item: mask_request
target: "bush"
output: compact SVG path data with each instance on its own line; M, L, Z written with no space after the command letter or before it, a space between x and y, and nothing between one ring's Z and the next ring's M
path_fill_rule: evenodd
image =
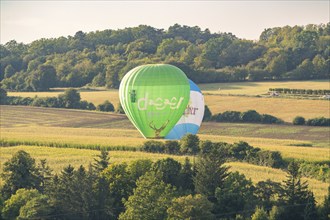
M164 148L164 152L168 154L179 154L180 152L180 145L178 141L165 141Z
M115 110L113 104L111 103L107 100L105 101L103 102L105 103L103 103L99 105L98 105L96 109L99 111L111 112L115 112L113 111Z
M205 107L204 112L203 121L207 121L211 120L212 114L210 110L206 104Z
M257 112L254 110L248 110L248 111L241 113L240 117L243 122L261 122L261 115Z
M279 168L283 166L284 162L280 152L276 151L261 151L257 152L257 161L256 161L258 165L271 167L274 168Z
M156 153L163 153L165 149L164 143L163 142L151 140L152 141L148 141L144 142L144 143L141 149L142 151Z
M239 122L241 121L240 114L241 116L241 112L235 111L226 111L221 114L219 113L216 117L216 121L221 122L219 121L226 122Z
M307 120L306 124L309 126L330 126L330 118L318 117L320 118L316 118Z
M126 114L125 113L120 102L119 102L116 109L116 113L122 114Z
M191 134L187 134L181 138L180 143L180 149L181 153L186 154L191 154L193 155L199 152L199 137L196 135Z
M283 120L280 119L274 116L267 114L262 114L261 117L261 122L265 124L280 124L284 123Z
M300 116L296 116L293 121L293 125L304 125L305 123L305 118Z

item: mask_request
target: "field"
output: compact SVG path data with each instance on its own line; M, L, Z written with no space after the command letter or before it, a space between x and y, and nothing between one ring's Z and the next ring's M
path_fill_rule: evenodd
M201 89L204 93L217 94L243 95L262 95L267 94L270 88L281 88L304 89L329 89L329 80L318 80L316 81L294 81L272 82L246 82L224 83L219 83L203 84L199 85Z
M330 117L329 109L330 105L328 100L319 100L297 99L291 99L268 97L255 97L233 96L207 95L205 97L205 102L209 107L212 113L217 113L227 111L240 111L255 110L260 113L265 114L269 114L277 117L287 122L292 122L296 116L301 116L307 119L318 117Z
M169 156L165 154L153 154L136 151L146 141L132 125L125 115L92 111L44 108L24 106L0 106L0 141L20 146L8 147L1 147L0 161L1 169L4 162L9 159L14 152L21 149L25 150L38 160L45 158L56 173L69 164L76 167L80 165L88 166L100 151L92 150L104 147L113 150L110 152L111 162L131 161L137 159L148 158L155 160ZM289 124L279 125L224 123L207 122L202 124L199 134L200 140L207 140L232 143L240 141L246 141L252 146L267 150L275 150L281 152L284 159L294 159L315 162L330 163L330 131L328 127L293 126ZM229 110L243 111L254 109L261 113L271 114L289 122L298 115L308 118L324 116L329 117L330 102L325 100L294 99L263 97L256 96L266 94L269 88L328 89L329 83L325 81L311 81L307 82L284 82L228 83L200 85L205 95L206 104L210 107L212 114ZM282 170L236 162L230 164L232 171L239 171L255 182L268 179L276 181L281 181L285 179L285 174ZM80 90L81 98L97 105L107 100L111 101L116 106L118 101L118 90ZM312 179L307 179L316 197L317 201L321 201L326 193L328 184ZM50 92L26 93L8 93L12 95L30 97L37 95L40 97L55 96L64 92L62 88ZM170 156L182 162L184 157L176 156ZM118 149L123 150L123 145L127 151L117 151Z
M286 179L286 174L284 171L267 167L258 166L244 163L234 162L232 163L228 163L229 166L231 166L231 171L237 171L243 174L248 178L249 178L254 182L265 181L269 179L276 182L281 182ZM313 192L317 201L319 202L323 201L325 194L327 190L328 184L317 180L306 178L302 178L303 181L307 181L309 185L309 187Z
M78 147L112 147L125 146L138 147L142 145L145 141L124 115L76 110L44 108L15 106L1 106L1 139L12 142L17 142L22 144L37 145L48 145L52 144L63 145ZM277 150L281 152L284 158L292 158L318 162L325 161L329 161L328 132L328 128L317 127L278 125L274 126L253 124L225 124L224 123L203 123L200 132L200 138L203 140L209 140L218 142L222 141L232 143L240 141L245 141L254 147L258 147L269 150ZM296 147L305 144L309 144L313 147Z
M252 97L240 96L243 95L262 95L267 93L269 88L285 88L318 89L329 89L329 81L299 81L295 82L255 82L233 83L199 84L205 96L205 101L213 114L223 112L228 110L239 111L244 111L253 109L263 114L270 114L280 118L287 122L292 122L293 118L299 115L308 119L311 118L324 116L325 117L330 117L329 109L330 107L329 101L325 100L292 99L268 97ZM84 90L86 89L80 91L82 100L86 100L97 105L104 102L105 100L109 100L116 107L119 102L118 94L118 90ZM32 97L36 96L41 97L46 97L57 96L65 91L63 90L57 89L50 92L11 92L7 95L13 96ZM229 94L235 96L226 96Z

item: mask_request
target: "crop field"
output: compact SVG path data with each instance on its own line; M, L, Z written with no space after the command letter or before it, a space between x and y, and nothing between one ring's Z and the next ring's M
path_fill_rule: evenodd
M297 81L295 82L253 82L231 83L201 84L200 86L205 96L205 101L213 114L230 110L233 111L246 111L252 109L264 114L270 114L280 118L287 122L292 122L293 118L299 115L305 117L306 119L318 117L330 117L329 109L330 107L330 102L326 100L290 99L277 97L257 97L235 96L227 96L228 94L233 95L259 95L266 94L269 88L289 88L312 89L329 89L329 81ZM109 100L115 107L119 104L118 90L80 90L81 98L97 105L104 102L105 100ZM46 97L57 96L65 91L56 89L50 92L11 92L7 94L13 96L32 97L36 96L41 97Z
M113 148L122 146L139 147L146 141L132 125L124 115L108 113L74 110L30 107L14 106L1 106L1 125L0 129L1 135L1 139L9 142L21 144L35 145L62 146L80 148L85 148L108 147ZM254 147L258 147L269 150L277 150L281 152L284 158L292 158L318 162L323 161L329 161L330 150L328 145L329 135L329 128L300 126L276 125L241 124L203 123L199 136L201 140L209 140L217 142L227 142L232 143L240 141L245 141ZM287 135L283 135L283 130L292 131ZM312 147L298 147L306 144Z
M213 94L247 95L262 95L267 94L270 88L281 88L304 89L329 89L329 80L318 80L316 81L294 81L272 82L244 82L226 83L222 83L200 84L199 86L203 92Z
M38 161L45 158L54 172L58 172L69 164L76 166L83 165L87 167L100 152L94 149L104 148L111 149L110 156L112 162L128 162L133 160L149 158L154 161L162 158L171 157L182 162L185 157L162 154L152 154L139 151L145 140L129 121L125 115L93 111L31 107L27 106L0 106L0 142L15 145L11 147L0 147L0 170L3 164L7 160L17 151L23 149L30 153ZM280 151L284 159L294 159L315 162L330 162L330 132L329 127L295 126L287 124L279 125L204 122L201 127L199 134L200 140L207 140L232 143L243 141L247 142L252 146L267 150ZM289 122L296 116L300 115L307 119L321 116L330 117L330 102L326 100L295 99L263 97L256 96L266 94L269 88L325 89L329 87L328 81L308 81L304 82L259 82L206 84L200 86L204 93L206 102L213 114L226 111L244 111L252 109L264 114L270 114ZM227 164L231 166L231 171L238 171L254 182L270 179L274 181L284 181L286 174L282 170L236 162ZM82 100L86 100L97 105L108 100L116 106L118 102L118 90L80 90ZM317 201L322 201L327 189L328 184L314 179L305 179L315 194ZM9 95L32 97L36 96L43 97L57 96L65 91L62 89L56 89L50 92L25 93L9 93Z
M23 150L27 152L35 159L38 164L41 159L47 159L47 164L52 168L55 173L59 173L63 168L69 164L76 168L81 165L87 168L94 160L99 153L99 151L94 150L65 148L67 149L52 148L40 146L17 146L13 147L5 147L1 148L0 161L0 167L2 170L3 163L10 159L13 154L19 150ZM280 182L284 180L286 175L284 171L277 169L237 162L232 162L227 164L233 172L237 171L243 174L248 178L249 178L255 183L269 179L273 181ZM111 163L122 162L128 162L140 159L149 159L153 161L170 157L183 163L185 156L178 156L163 154L157 154L141 152L117 151L111 151L109 154ZM320 202L322 201L327 189L327 183L312 179L305 178L302 180L307 180L310 188L315 194L316 200Z
M38 164L41 159L47 159L47 164L52 168L54 172L58 173L66 166L70 164L76 168L81 165L88 169L89 164L93 163L97 155L100 155L100 151L94 150L85 149L61 148L54 148L39 146L21 146L9 147L5 147L1 148L0 163L2 168L4 162L10 159L13 154L19 150L23 150L27 152L35 159ZM148 153L144 152L122 151L111 151L109 154L111 163L122 162L128 162L140 159L149 159L153 161L170 157L180 162L184 162L186 156L179 156L163 154Z
M205 101L208 106L213 114L226 111L240 111L255 110L262 114L269 114L277 117L287 122L291 122L297 116L301 116L307 119L318 117L330 117L329 109L330 107L330 102L327 100L318 100L296 99L275 98L255 97L233 96L207 95L205 97Z
M261 181L265 181L269 179L276 182L281 182L285 180L286 178L286 174L284 171L277 169L267 167L259 166L245 163L235 162L231 162L233 163L228 163L228 166L231 166L230 170L233 171L237 171L243 174L247 177L245 178L249 178L255 183ZM316 200L316 201L321 202L323 201L327 191L328 183L325 183L314 179L306 178L302 178L303 181L307 181L309 185L309 187L313 192L315 196Z

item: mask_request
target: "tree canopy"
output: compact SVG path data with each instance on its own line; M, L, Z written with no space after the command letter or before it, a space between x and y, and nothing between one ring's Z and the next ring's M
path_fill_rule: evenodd
M239 38L231 33L212 33L207 29L203 30L197 26L192 27L184 25L175 24L166 30L144 25L116 30L110 29L86 33L79 31L73 36L36 40L29 44L18 43L14 39L0 46L0 79L5 90L28 91L44 91L54 87L80 87L85 85L104 86L111 88L118 88L120 81L129 70L141 64L154 63L171 63L181 68L195 83L223 82L252 80L250 81L267 80L280 80L325 79L329 77L330 23L317 25L311 24L304 26L291 26L268 28L261 33L258 42Z

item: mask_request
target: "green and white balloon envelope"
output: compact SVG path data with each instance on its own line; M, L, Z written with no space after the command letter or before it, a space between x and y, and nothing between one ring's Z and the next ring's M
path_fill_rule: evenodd
M183 71L173 65L163 64L149 64L136 67L127 73L122 80L119 89L119 96L121 104L126 114L130 120L145 138L164 138L175 125L182 115L186 108L189 101L190 93L190 87L188 79Z

